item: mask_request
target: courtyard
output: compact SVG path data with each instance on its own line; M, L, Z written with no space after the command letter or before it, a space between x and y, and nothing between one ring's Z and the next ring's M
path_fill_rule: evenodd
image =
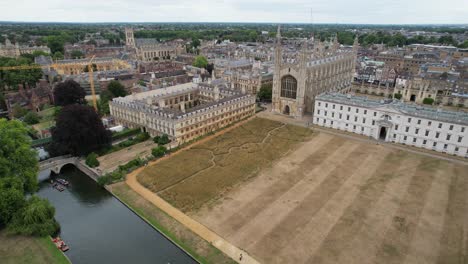
M466 263L468 256L468 166L388 147L329 134L316 132L311 134L310 130L263 119L257 118L235 129L194 146L143 170L137 178L146 187L170 203L218 234L262 263Z

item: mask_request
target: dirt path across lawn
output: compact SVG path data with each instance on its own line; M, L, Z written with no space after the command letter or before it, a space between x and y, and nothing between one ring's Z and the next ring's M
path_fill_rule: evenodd
M165 201L156 194L152 192L140 184L137 179L137 175L146 167L142 167L127 175L126 180L126 184L136 192L170 216L213 245L231 258L239 263L254 264L259 263L246 252L230 243L208 228L185 214ZM180 150L179 151L189 148L207 141L215 137L223 134L243 124L252 118L249 118L219 132L214 135L205 138L187 147ZM168 157L166 157L150 163L148 166L151 166Z

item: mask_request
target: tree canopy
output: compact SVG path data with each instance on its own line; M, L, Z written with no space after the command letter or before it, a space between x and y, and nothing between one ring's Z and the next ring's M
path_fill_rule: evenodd
M16 90L18 85L20 84L24 85L28 84L32 86L36 84L38 80L42 78L42 70L39 68L35 69L15 70L0 70L0 89L8 86L12 89ZM12 58L0 57L0 66L12 66L31 65L35 65L31 58L22 57L16 58Z
M45 236L53 234L59 230L59 225L56 221L54 217L55 213L55 209L48 200L40 198L36 196L33 196L28 199L25 206L18 210L14 215L8 225L8 230L13 233L17 234L41 236Z
M260 100L263 101L271 101L272 99L272 84L265 84L261 86L260 90L257 95Z
M194 66L200 68L206 68L208 64L208 60L203 56L200 55L196 57L194 62L193 65Z
M11 176L7 177L0 178L0 226L5 225L10 221L17 210L25 205L26 201L24 196L24 192L23 185L21 181L18 177Z
M21 122L15 120L11 121L0 119L0 228L6 225L10 232L18 234L43 236L46 235L51 235L59 229L59 225L54 218L55 209L47 202L49 201L33 196L26 200L26 194L35 191L37 187L38 162L36 157L37 153L30 147L30 139L27 135L27 130Z
M101 92L100 94L100 98L98 106L99 107L99 111L102 115L106 115L110 113L109 106L109 101L116 97L123 97L127 95L127 93L123 85L119 82L115 80L113 80L108 84L108 89Z
M6 119L0 119L0 178L7 177L16 177L20 180L25 192L34 192L37 188L37 182L38 164L36 152L31 148L30 139L27 134L27 128L20 122L15 120L11 121L7 121Z
M82 52L79 50L73 50L70 54L71 58L76 59L84 58L84 56L83 52Z
M52 142L49 146L49 150L52 155L60 155L68 153L74 155L85 155L109 146L111 142L111 132L106 130L99 117L92 107L85 105L80 105L76 104L63 107L56 120L56 125L52 130Z
M55 86L54 93L54 99L55 105L60 106L65 106L73 104L85 104L86 102L85 98L86 92L78 83L73 80L67 80L60 83Z
M27 124L32 125L39 123L40 119L40 117L37 113L33 111L29 111L24 117L23 121Z
M108 86L108 90L112 93L113 97L123 97L127 95L127 93L124 86L118 81L116 80L111 80Z

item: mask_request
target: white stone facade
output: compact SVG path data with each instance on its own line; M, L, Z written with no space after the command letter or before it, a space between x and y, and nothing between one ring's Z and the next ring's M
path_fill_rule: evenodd
M355 133L371 137L375 139L418 147L468 158L468 113L447 111L431 108L405 104L398 101L379 101L356 96L334 93L320 95L316 98L313 122L316 125Z
M217 130L230 124L253 115L255 112L255 96L246 94L235 93L225 90L221 90L217 87L209 87L205 85L190 83L186 84L174 86L120 98L116 98L109 104L111 115L115 118L116 123L129 127L140 127L152 136L166 134L175 141L183 143Z

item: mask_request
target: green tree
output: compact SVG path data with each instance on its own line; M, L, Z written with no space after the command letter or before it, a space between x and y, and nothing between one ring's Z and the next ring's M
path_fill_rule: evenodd
M464 49L468 48L468 40L465 40L465 41L457 47L461 48L465 48Z
M52 235L58 231L60 227L54 217L55 213L55 209L48 200L40 198L36 196L33 196L28 199L25 206L16 212L7 227L10 232L16 234L42 236Z
M15 104L12 109L12 113L14 118L21 118L25 116L28 112L28 110L22 107L18 104Z
M84 58L84 55L82 51L78 50L73 50L70 54L71 58L76 59Z
M0 89L7 87L10 89L17 89L19 84L23 85L28 84L33 87L37 82L43 76L41 68L36 69L14 70L10 70L0 71ZM34 65L32 59L22 56L18 58L12 58L0 57L0 66L13 66Z
M207 61L206 57L200 55L196 57L194 62L193 65L194 66L200 68L206 68L208 64L208 59Z
M62 52L57 51L57 53L56 51L53 55L53 59L56 60L63 60L64 58L64 56Z
M23 188L22 183L20 179L16 177L6 177L4 178L0 178L0 226L5 225L10 221L16 211L21 208L25 205L25 201Z
M128 94L127 93L124 86L118 81L117 80L113 80L109 83L108 88L108 90L112 93L113 97L113 98L118 97L124 97Z
M201 44L199 39L194 37L193 39L192 37L191 45L192 49L197 49Z
M99 166L100 164L97 158L98 158L98 155L95 153L93 152L87 155L89 156L86 157L86 161L85 161L88 166L92 168Z
M0 178L16 176L21 181L24 191L29 193L35 191L37 188L37 179L38 167L37 154L31 147L31 142L26 127L20 122L15 120L9 121L5 119L0 119Z
M36 51L35 51L32 53L33 57L45 56L49 56L50 54L46 52L38 50Z
M423 100L423 104L432 105L434 103L434 99L432 98L424 98Z
M171 142L170 141L170 140L167 134L163 134L163 135L159 137L159 139L157 143L160 145L165 145Z
M0 110L6 110L7 108L6 101L5 103L5 98L2 92L0 90Z
M152 149L152 154L153 156L159 158L157 157L161 157L164 156L167 151L167 149L163 146L159 146L157 147Z
M394 94L394 98L400 100L402 98L402 94L398 93L396 94Z
M114 96L109 90L105 90L100 93L100 99L98 102L99 113L102 115L106 115L110 114L109 102L114 98Z
M24 117L23 121L27 124L32 125L39 123L40 119L40 117L37 113L33 111L29 111Z
M257 95L259 99L259 100L264 101L271 101L272 99L272 84L265 84L261 86L260 90Z

